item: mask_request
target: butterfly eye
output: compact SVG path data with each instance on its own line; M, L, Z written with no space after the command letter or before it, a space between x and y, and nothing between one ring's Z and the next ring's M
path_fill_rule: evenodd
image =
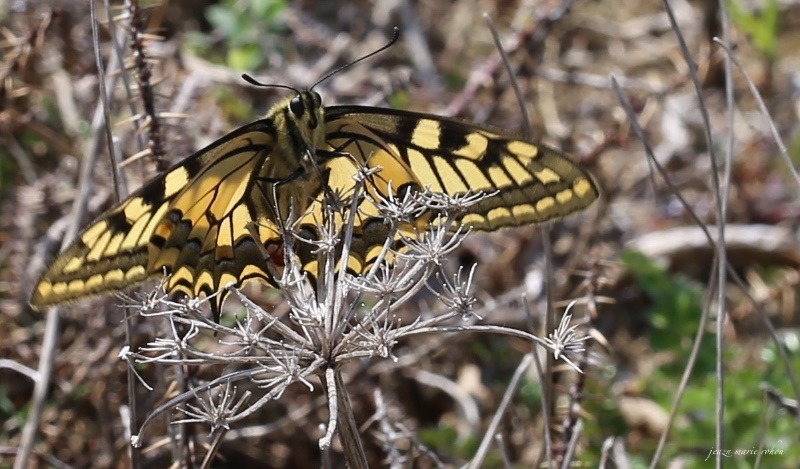
M295 96L297 97L292 98L289 104L289 107L292 113L298 117L302 117L306 110L305 104L303 102L300 96Z

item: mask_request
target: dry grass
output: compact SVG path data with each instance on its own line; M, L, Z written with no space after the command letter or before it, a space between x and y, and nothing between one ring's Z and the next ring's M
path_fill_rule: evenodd
M716 233L718 191L712 183L709 148L692 79L661 1L602 0L487 2L405 2L298 2L287 7L276 28L245 15L240 42L210 28L203 2L175 1L143 8L139 30L120 6L114 7L115 23L101 22L101 54L109 74L112 130L128 188L134 188L164 167L263 113L282 94L248 86L229 63L246 59L252 42L263 61L247 71L263 82L307 87L330 70L380 47L395 24L402 28L402 41L389 51L334 76L317 87L327 103L390 105L464 118L524 132L512 87L481 13L488 12L500 32L539 136L545 143L568 151L596 176L604 198L588 211L551 227L554 272L546 274L540 231L530 228L470 236L449 260L450 272L478 261L474 282L481 322L546 334L543 278L549 280L559 313L567 300L580 300L575 310L598 340L577 361L584 375L561 368L544 372L553 387L552 450L545 455L544 422L535 367L525 369L521 390L509 384L532 343L500 335L438 334L406 338L392 350L398 361L372 359L350 364L344 371L370 468L408 457L419 467L457 467L470 461L498 408L505 409L484 467L501 467L504 457L518 468L569 457L593 466L602 458L650 462L660 435L669 427L673 434L714 421L713 346L700 356L699 371L688 380L690 402L704 388L710 397L703 416L679 410L673 423L667 417L698 323L693 322L664 344L670 321L699 320L682 312L658 316L657 307L691 289L707 296L708 344L714 343L716 304L715 253L689 211ZM26 296L47 260L58 250L80 191L87 191L86 210L95 215L116 200L103 128L91 122L101 109L89 10L82 2L67 2L58 9L30 0L23 11L0 11L3 29L0 98L0 356L0 421L0 467L12 466L33 397L33 379L11 365L38 368L45 334L45 317L28 309ZM724 337L732 353L726 355L725 373L754 370L751 382L727 382L728 389L759 395L758 385L781 383L756 412L792 408L785 396L797 398L785 376L798 367L796 341L798 277L798 187L741 72L733 72L734 126L729 126L723 51L710 38L723 35L715 2L670 1L699 72L714 148L721 163L733 135L726 221L729 273L742 279L726 283ZM163 331L164 322L151 318L133 320L127 333L118 299L103 296L62 309L54 366L31 457L39 466L126 467L130 465L128 371L117 355L126 340L135 350ZM325 453L317 448L330 412L317 381L314 393L296 384L281 398L226 434L217 451L218 467L340 467L345 459L337 442ZM772 57L757 48L738 22L734 26L735 55L762 95L776 128L797 162L798 109L796 40L800 3L782 1L777 47ZM149 428L133 458L140 467L199 466L209 443L207 426L167 426L164 420ZM137 425L156 407L195 383L220 375L220 367L185 368L150 365L137 370L155 390L149 393L136 383ZM777 441L793 442L798 421L774 415L763 440L735 395L726 401L726 450L748 449ZM142 44L152 71L153 97L113 65L112 35ZM616 75L658 162L687 205L655 173L608 77ZM624 248L633 247L660 261L675 283L659 284L621 260ZM702 462L713 445L707 440L691 445L691 434L668 439L662 464L692 457ZM266 287L248 289L249 296L276 317L287 314L282 297ZM437 300L422 293L397 316L412 320ZM774 328L792 361L786 364L766 356ZM761 457L763 465L796 467L798 451ZM604 437L626 444L627 454L603 450ZM204 347L224 352L224 336L208 336ZM198 53L192 33L208 39L207 52ZM132 52L124 48L125 63L134 74ZM508 389L516 391L508 406L499 404ZM157 34L160 38L129 36L130 30ZM238 302L228 301L229 315L243 310ZM676 367L672 382L663 373ZM250 38L246 28L262 28Z

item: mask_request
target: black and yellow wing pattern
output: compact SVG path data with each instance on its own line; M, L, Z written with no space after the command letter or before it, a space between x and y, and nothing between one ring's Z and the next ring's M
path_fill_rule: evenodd
M460 222L477 230L492 231L501 228L537 223L559 218L587 207L597 198L598 192L589 174L560 152L520 138L501 130L433 115L388 109L354 106L337 106L326 109L326 141L331 148L351 154L369 166L381 166L383 170L376 177L393 181L396 189L409 180L424 188L454 196L480 192L495 195L478 202Z
M325 193L352 191L354 174L362 166L377 168L370 185L384 196L391 188L414 187L455 196L479 192L492 194L471 207L459 222L474 229L491 230L553 220L588 207L599 195L590 175L560 152L496 129L432 115L370 107L340 106L324 108L318 93L306 90L278 104L264 118L231 133L173 166L92 222L47 269L32 293L31 306L40 308L134 285L154 276L169 274L165 290L195 296L218 294L210 304L217 316L230 283L239 286L251 279L274 283L266 264L281 260L283 244L279 226L289 215L290 205L310 219L320 219ZM361 238L360 256L385 242L374 232ZM367 263L358 258L353 269L358 273ZM266 259L260 244L277 258ZM252 237L249 225L257 226L257 240Z
M274 149L276 128L269 118L241 128L182 161L154 179L91 223L48 268L33 291L30 304L37 308L65 302L108 291L119 290L165 272L171 275L165 289L195 296L214 293L231 281L239 284L251 278L268 279L266 261L246 228L250 222L264 217L259 215L260 208L251 202L249 195L256 183L255 178ZM281 245L277 227L265 224L259 228L260 242L266 246Z

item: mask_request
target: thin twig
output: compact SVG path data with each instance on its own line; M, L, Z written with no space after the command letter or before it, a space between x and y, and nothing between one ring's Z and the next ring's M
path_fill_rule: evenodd
M451 397L461 410L463 417L470 429L471 433L477 434L480 426L480 411L478 405L475 400L465 388L457 383L438 374L422 370L408 370L405 374L420 383L440 390Z
M405 39L409 52L409 57L413 64L426 88L434 92L440 92L442 85L428 43L423 32L415 9L408 0L398 0L397 9L403 28Z
M626 97L619 86L615 85L614 89L631 123L632 128L643 146L648 159L652 161L656 170L670 191L677 199L701 231L712 249L716 242L708 228L701 220L677 187L673 184L665 170L654 156L652 148L639 123L635 113ZM728 265L728 274L749 302L757 311L769 333L772 340L780 354L795 395L800 397L800 386L785 351L774 327L761 306L750 293L740 275L734 270L732 266ZM673 400L670 422L674 421L676 410L682 399L689 376L696 360L696 350L699 345L695 344L687 362L687 368ZM671 424L667 425L667 432L661 436L656 452L651 460L650 468L655 468L665 445ZM708 307L704 307L704 311L698 331L704 330L703 326L707 321ZM616 84L615 78L612 74L612 83ZM696 343L700 335L695 338Z
M705 325L708 319L708 308L704 308L697 329L697 334L693 342L693 346L686 364L682 378L674 397L670 417L670 424L661 436L661 440L651 461L650 469L653 469L660 457L663 445L666 441L669 429L677 413L678 406L682 398L698 356L700 344L705 333ZM644 146L646 155L671 190L684 204L690 214L694 214L694 212L677 189L673 186L666 173L655 158L634 111L626 97L617 83L616 78L612 75L612 84L637 136ZM704 224L696 217L696 222L705 232L709 240L713 243L711 236Z
M497 31L494 25L491 17L488 13L484 13L483 16L488 26L495 44L495 47L499 53L503 64L509 76L511 85L513 89L521 115L523 119L523 128L525 132L525 137L533 140L535 136L532 124L527 108L526 101L507 54Z
M800 175L791 158L780 134L762 97L746 70L732 52L729 46L722 40L718 38L713 38L714 42L721 46L726 53L726 57L732 61L744 78L751 93L759 107L760 111L764 116L773 138L777 145L781 156L794 178L799 187L800 185Z
M466 467L470 469L476 469L481 467L497 432L500 424L508 408L511 404L513 396L516 392L522 377L529 367L531 363L535 358L534 353L527 353L521 360L514 373L499 404L475 455Z
M553 444L552 427L550 424L552 418L552 414L550 408L550 404L554 399L547 393L548 389L543 385L540 398L542 409L542 432L544 436L544 448L537 456L537 463L534 467L540 467L541 462L547 460L547 467L552 468L554 463L553 454ZM536 352L534 361L536 376L539 383L545 383L545 371L539 359L539 354ZM524 301L525 310L529 318L531 318L530 310L528 302ZM545 357L549 357L551 353L545 353ZM533 328L533 323L528 326Z
M7 149L15 160L20 170L27 185L33 185L37 179L37 175L29 155L21 146L13 134L3 131L3 140Z
M697 67L686 43L668 0L663 0L664 5L684 58L689 70L689 74L695 89L702 118L708 153L711 165L711 177L715 200L718 236L716 245L717 277L716 345L717 353L716 358L717 364L716 425L716 448L724 448L724 413L725 409L724 380L724 335L725 313L725 292L727 273L727 254L725 246L725 224L721 185L718 171L719 167L711 131L711 126L704 94L697 71ZM723 462L723 454L719 451L716 456L716 467L721 469ZM712 277L708 282L714 282Z
M571 462L575 452L579 438L582 433L583 427L583 419L578 419L574 427L569 441L567 447L567 451L565 452L561 467L561 469L569 469L571 466Z
M555 311L553 305L553 280L555 276L554 272L552 244L550 237L550 224L543 224L539 229L542 242L545 275L543 277L545 292L546 311L544 327L544 331L552 331L555 326ZM529 138L534 138L534 132L524 97L519 83L497 32L489 15L483 14L493 38L507 72L519 106L521 115L523 116L525 136ZM544 395L551 399L546 405L550 414L555 410L555 398L554 394L555 384L553 380L555 375L552 371L555 361L551 354L545 354L546 361L544 374L545 378L542 382ZM545 421L544 425L549 425L549 421Z
M35 383L30 410L21 435L19 452L14 464L14 469L22 469L27 467L35 439L52 375L53 366L57 349L57 339L60 328L60 308L52 307L47 310L45 329L42 339L42 346L38 370L39 378ZM80 191L73 203L71 214L71 222L63 237L61 249L65 249L75 237L86 209L92 179L91 175L99 154L99 141L96 137L86 154L81 170L79 183ZM94 135L101 135L100 129L103 125L102 103L98 103L92 123ZM90 1L90 5L93 18L93 33L96 27L96 7L94 1ZM111 88L115 82L113 76L109 83L100 80L99 85L102 89ZM113 57L108 67L113 70L118 64Z
M111 129L111 114L109 96L106 88L104 85L106 78L105 69L102 56L100 52L99 25L99 20L97 17L96 5L94 1L90 1L92 16L92 31L93 49L95 52L95 62L100 84L99 89L103 120L103 133L106 138L106 142L112 170L112 179L116 200L119 201L122 195L121 190L121 177L119 173L119 169L116 163L114 139Z
M112 172L115 192L118 200L124 199L128 194L128 187L126 179L121 175L120 160L121 160L114 144L110 114L111 103L109 99L109 93L101 86L100 95L105 123L104 131L109 147L110 166ZM126 367L128 396L128 421L125 425L130 429L129 434L132 435L138 420L138 408L136 390L136 377L132 366ZM94 49L95 58L101 83L105 82L103 63L98 35L94 32L97 27L98 18L95 13L92 17ZM112 44L118 45L118 37L126 37L115 27L110 2L105 0L104 6L109 18L109 25L114 33L112 35ZM129 347L132 342L133 332L132 319L125 309L125 346ZM128 449L132 467L139 467L140 459L140 450L128 444ZM124 56L122 51L119 47L115 47L112 54L112 61L120 64L124 63ZM129 81L124 67L120 67L120 76L127 92L130 93ZM92 0L92 8L97 11Z

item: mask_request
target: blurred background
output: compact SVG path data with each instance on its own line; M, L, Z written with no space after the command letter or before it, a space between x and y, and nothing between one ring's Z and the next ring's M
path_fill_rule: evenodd
M695 66L705 100L700 102L663 2L654 0L382 1L154 1L97 3L101 41L94 45L89 2L0 1L0 360L0 453L0 467L11 467L30 405L34 382L9 364L38 368L46 316L27 307L27 295L47 262L57 253L80 190L91 191L79 227L115 202L98 85L107 82L113 143L130 190L166 167L266 112L286 90L254 88L239 77L245 72L262 82L308 88L330 71L383 46L397 25L402 37L392 48L315 86L327 104L361 104L429 112L526 133L523 116L484 14L491 16L521 89L536 139L569 153L594 175L604 195L590 210L551 225L554 272L545 270L541 231L533 227L470 236L451 259L453 269L478 263L475 285L484 322L542 332L545 283L549 281L559 312L568 300L579 300L574 312L595 338L577 360L585 374L557 369L547 376L554 387L554 416L544 419L538 376L530 370L501 423L502 445L491 450L484 467L532 467L543 461L543 427L550 424L556 457L577 433L573 464L643 467L652 459L660 434L671 429L659 466L698 467L715 446L715 326L714 252L697 222L716 230L718 194L711 171L728 176L725 219L729 273L740 278L725 289L725 450L779 448L781 454L761 454L766 467L798 467L796 372L800 371L798 320L800 184L789 164L800 165L800 47L800 3L796 0L730 0L727 4L734 55L763 99L769 115L762 113L743 73L732 71L732 105L726 103L725 53L712 39L725 33L718 1L669 1ZM471 459L529 342L499 336L456 333L397 344L399 364L375 359L353 373L356 419L363 423L372 464L385 465L385 433L367 422L376 409L372 391L381 389L412 467L458 467ZM129 446L121 413L127 401L126 366L116 357L124 341L123 315L110 295L64 307L53 374L34 451L41 467L128 467ZM300 386L226 439L214 467L320 467L317 443L328 412L321 395ZM667 419L704 310L712 315L676 419ZM153 408L170 396L173 372L154 366L140 369L157 391L137 390L142 408ZM145 467L167 467L172 459L165 425L146 437L141 461ZM657 175L610 83L615 75L672 187ZM248 289L260 304L280 312L281 296L265 286ZM136 321L131 344L145 344L154 333L152 322ZM749 467L757 458L754 453L726 459L735 467ZM420 297L417 310L398 312L411 319L425 312L428 298ZM144 87L136 76L141 69L152 73ZM788 150L782 157L772 125ZM98 53L107 74L98 74ZM208 432L197 427L198 442Z

